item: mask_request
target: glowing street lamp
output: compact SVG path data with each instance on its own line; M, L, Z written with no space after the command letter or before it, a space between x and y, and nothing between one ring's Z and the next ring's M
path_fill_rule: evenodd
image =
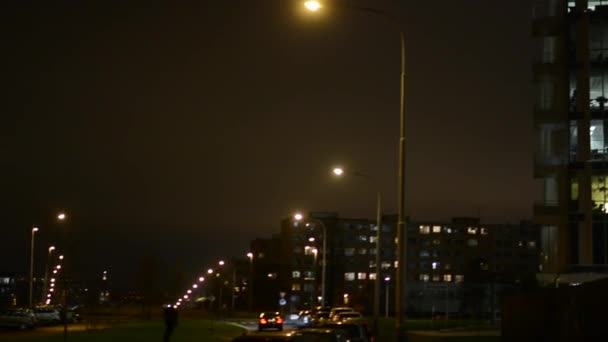
M31 231L31 241L30 262L30 267L29 288L29 307L32 308L33 304L33 278L34 256L34 249L35 233L40 229L37 227L33 227Z
M65 213L62 212L57 215L57 219L61 221L65 220L67 217Z
M311 218L310 220L314 221L319 223L322 228L323 237L322 254L322 258L321 291L321 306L325 306L325 301L326 297L325 294L326 272L326 265L327 243L327 236L326 227L322 220ZM296 221L301 221L304 217L301 213L297 213L293 216ZM315 256L316 258L316 253Z
M212 270L211 268L207 270L208 275L209 274L212 274L214 272L213 269Z
M199 282L204 282L205 278L201 276L200 278L199 276Z
M226 263L222 260L221 260L217 263L221 266L222 266Z
M381 262L381 227L381 216L382 204L381 194L374 178L364 173L356 172L346 172L342 167L335 167L332 171L337 177L350 176L350 175L362 178L374 184L376 188L376 225L377 229L376 234L375 270L376 276L374 283L373 311L375 322L377 322L380 312L380 287L381 287L379 274L381 270L380 266Z
M331 2L331 7L347 9L374 14L383 18L396 28L400 36L401 67L400 74L400 106L399 114L400 122L398 176L398 207L397 230L397 265L395 309L396 315L396 328L399 339L404 339L406 334L405 330L406 282L407 278L406 274L407 256L406 250L407 234L405 227L406 213L406 177L405 172L406 160L405 137L405 45L405 35L401 25L401 20L397 17L378 9L353 5L343 2L335 2ZM319 10L322 6L318 1L307 1L303 4L307 9L314 12Z
M309 10L314 12L320 9L321 8L321 4L317 1L306 1L304 4L305 7Z

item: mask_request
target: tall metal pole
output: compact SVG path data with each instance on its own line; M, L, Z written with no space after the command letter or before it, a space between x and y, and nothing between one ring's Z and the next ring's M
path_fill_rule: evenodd
M386 281L385 292L385 318L388 318L389 316L389 288L390 278L386 278L385 281Z
M30 264L29 285L29 307L32 308L33 306L33 277L34 255L34 248L35 234L38 230L38 228L37 227L33 227L31 233L31 238L30 259Z
M250 261L249 274L249 312L253 312L253 254L249 252L248 256Z
M235 306L235 295L236 277L236 265L234 261L233 263L232 284L232 290L231 294L232 298L231 303L231 308L232 312L234 312Z
M377 329L378 320L380 313L380 295L381 277L380 273L381 269L381 208L381 194L378 190L377 194L376 223L377 228L376 237L376 246L375 265L375 269L376 277L374 283L374 320L375 328Z
M399 339L401 341L405 340L407 336L405 328L406 294L406 286L407 278L406 265L407 234L405 221L406 217L406 152L405 129L405 34L400 29L401 53L401 72L400 95L400 128L399 151L399 173L398 175L399 183L397 235L398 260L396 291L396 327Z
M326 268L327 264L326 260L327 248L327 233L325 224L320 220L318 220L320 223L322 227L323 231L323 244L322 269L322 273L321 296L321 306L326 306Z

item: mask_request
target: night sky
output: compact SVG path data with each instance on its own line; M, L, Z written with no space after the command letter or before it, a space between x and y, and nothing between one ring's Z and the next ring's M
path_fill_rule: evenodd
M27 274L31 226L41 226L36 239L37 264L41 266L48 246L56 243L65 230L77 245L77 255L83 271L96 275L106 268L118 283L130 284L130 274L142 256L155 255L167 268L193 276L219 258L245 255L250 239L278 233L281 219L296 211L336 211L345 217L374 217L376 188L382 192L386 213L396 213L399 118L399 34L383 20L366 13L335 10L315 16L302 12L299 0L222 0L164 5L123 1L57 3L18 1L0 3L2 86L0 137L1 166L0 219L0 270ZM343 0L402 16L407 42L407 213L415 219L447 220L453 216L479 216L486 222L514 222L531 218L533 202L538 192L533 176L532 69L531 0L472 1ZM331 178L330 169L336 164L374 176L376 183ZM53 218L60 209L69 213L69 223L60 227Z

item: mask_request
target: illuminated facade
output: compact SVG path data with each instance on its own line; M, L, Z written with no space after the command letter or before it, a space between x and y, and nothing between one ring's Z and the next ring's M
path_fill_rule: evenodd
M408 311L421 313L442 312L487 312L496 311L500 289L520 283L526 275L533 277L539 268L540 256L540 239L538 227L529 221L514 225L481 224L477 218L455 218L449 222L408 222L407 290L408 300ZM337 214L312 213L309 220L283 219L281 233L283 259L286 265L286 272L279 276L282 290L289 294L289 303L295 309L306 308L317 304L321 292L322 252L322 228L319 221L323 222L327 230L326 302L330 305L351 305L365 312L370 312L373 305L374 281L376 277L376 225L374 220L341 218ZM386 295L394 299L394 283L396 267L396 216L384 216L380 234L381 240L380 259L381 299L381 311L385 312ZM389 312L393 310L389 300Z
M546 0L538 3L533 12L533 33L537 47L534 64L534 79L537 91L534 115L536 135L535 176L543 186L541 201L534 206L535 221L542 226L542 250L543 254L542 273L538 276L546 283L560 283L573 284L601 277L608 263L608 113L605 106L608 101L608 1L590 0Z

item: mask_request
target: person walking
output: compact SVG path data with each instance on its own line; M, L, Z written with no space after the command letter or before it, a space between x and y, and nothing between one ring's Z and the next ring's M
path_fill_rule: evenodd
M178 321L178 314L177 310L174 306L169 304L165 307L164 311L165 329L163 340L163 342L169 342L174 330L177 325Z

